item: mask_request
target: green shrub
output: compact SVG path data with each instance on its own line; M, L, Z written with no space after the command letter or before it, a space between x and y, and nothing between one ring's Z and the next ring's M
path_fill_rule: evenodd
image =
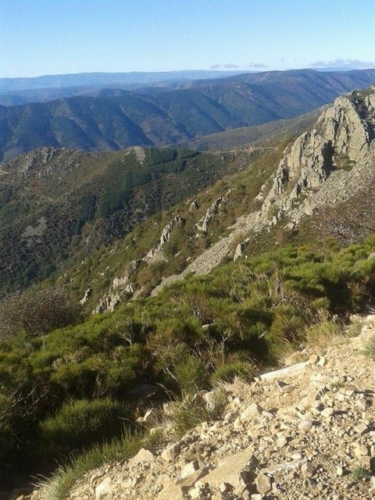
M76 400L71 404L67 403L63 405L56 415L47 419L40 423L41 438L46 447L56 451L67 451L84 448L96 442L102 442L107 440L120 433L124 425L124 420L125 414L123 406L118 402L106 398L91 401L85 400Z
M187 360L191 349L198 344L202 338L202 333L199 327L199 323L196 318L170 317L158 321L156 332L148 337L148 348L156 358L155 367L158 372L163 372L177 380L175 373L176 368ZM191 365L186 367L187 370L181 369L181 374L182 379L186 380L189 369L191 370L191 377L194 377L193 372L199 368L195 361L190 360ZM158 315L162 316L161 310ZM192 367L195 362L195 368Z
M77 398L95 398L105 395L116 396L133 387L137 381L136 365L142 361L138 359L125 356L117 360L109 361L104 354L97 354L80 363L68 362L61 365L51 376L51 381L64 389L67 396Z
M11 398L5 396L0 394L0 444L1 442L0 451L0 462L2 462L13 449L15 444L15 436L12 427L13 408L14 402Z
M356 482L362 480L366 480L370 479L372 475L370 470L365 469L363 466L359 465L355 466L351 469L351 476L353 481Z
M189 355L179 363L176 365L175 374L180 386L182 394L186 394L192 392L196 392L201 389L207 388L209 376L208 370L201 359L193 355Z
M184 398L182 402L180 402L171 417L175 432L180 436L184 435L188 431L205 421L211 421L219 419L225 406L227 399L225 391L218 390L214 392L211 404L207 403L199 394L189 395Z

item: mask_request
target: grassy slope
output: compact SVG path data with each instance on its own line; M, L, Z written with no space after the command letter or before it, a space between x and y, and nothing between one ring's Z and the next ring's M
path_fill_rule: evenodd
M163 291L158 297L139 300L122 306L114 313L89 318L81 324L34 337L21 332L13 340L0 342L0 370L3 383L0 404L0 432L3 444L2 472L9 477L14 471L29 470L30 462L41 467L44 461L62 457L74 449L81 449L100 440L111 428L115 434L115 427L109 423L120 411L129 422L137 416L136 407L131 402L131 390L141 383L160 384L174 395L209 387L217 381L240 372L247 373L276 362L278 358L306 340L314 324L314 335L337 328L330 321L333 314L339 314L342 321L349 313L364 311L375 291L374 237L341 251L332 245L318 245L288 246L250 259L224 265L207 276L187 279ZM82 415L86 415L82 428Z

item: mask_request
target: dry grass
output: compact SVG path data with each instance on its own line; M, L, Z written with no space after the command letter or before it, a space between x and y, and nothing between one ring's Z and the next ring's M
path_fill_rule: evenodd
M334 338L338 336L341 332L341 328L338 324L331 321L324 321L320 323L315 325L314 325L307 329L306 333L306 337L307 345L319 354L321 354L332 342Z

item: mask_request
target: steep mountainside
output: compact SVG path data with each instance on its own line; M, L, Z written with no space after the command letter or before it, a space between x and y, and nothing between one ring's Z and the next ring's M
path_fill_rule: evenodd
M116 153L95 153L91 154L62 149L45 148L0 165L0 268L1 296L8 290L23 287L47 277L55 271L87 257L101 246L113 243L151 215L162 211L186 199L225 175L239 170L252 154L247 152L241 153L203 154L187 150L165 149L161 150L136 148Z
M321 113L323 108L318 108L308 113L292 119L284 119L271 122L259 126L243 127L208 135L195 139L186 142L181 145L190 149L200 151L213 151L234 149L241 146L260 147L272 147L276 146L287 137L294 137L300 134L311 126L316 120Z
M101 150L116 150L130 146L158 146L180 143L197 137L245 126L258 125L272 121L301 115L325 104L343 92L371 84L375 79L375 70L332 74L307 71L273 72L261 75L234 77L221 83L204 81L188 88L152 93L134 93L115 90L106 92L104 97L82 97L66 98L44 103L37 103L11 107L0 106L0 159L8 159L42 146L77 148L88 151Z
M240 214L236 210L241 191L245 194L244 183L218 197L204 215L186 234L185 245L190 238L210 241L210 246L194 259L186 259L183 273L163 277L161 284L151 293L156 294L166 285L182 279L191 274L207 274L224 259L237 258L258 248L258 240L263 238L277 242L279 238L292 240L299 237L312 238L332 237L347 244L358 240L375 230L374 218L375 210L372 201L375 184L375 88L363 92L356 91L336 99L333 105L323 112L312 129L304 133L293 143L287 147L276 171L263 185L255 197ZM150 266L161 258L158 253L147 261ZM239 214L228 228L228 214ZM137 278L134 272L131 279L134 289ZM181 244L174 249L176 254L183 250ZM116 286L116 298L121 294L121 287ZM167 261L172 262L174 257L168 254ZM275 239L265 236L270 233L274 235ZM221 227L221 234L214 228ZM189 213L184 218L189 221ZM188 221L184 227L190 227ZM216 240L210 239L215 234ZM185 240L180 235L180 242Z
M255 148L245 148L225 154L204 155L186 151L135 149L131 152L87 154L62 150L46 150L3 164L0 184L3 252L1 262L3 293L11 286L21 286L48 276L55 271L94 254L104 244L120 243L111 254L102 253L100 258L103 277L97 276L89 304L92 309L104 310L111 304L117 303L123 293L146 292L192 273L205 274L226 259L246 253L255 253L268 231L284 240L333 236L345 244L353 242L373 229L373 203L369 204L374 188L374 90L340 96L331 107L324 111L310 131L304 133L283 152L266 142ZM83 297L85 290L93 286L89 260L72 272L79 285L78 294ZM213 191L197 196L198 191L221 177L221 175L243 170L238 178L223 183ZM161 209L167 210L151 221L141 222ZM121 243L120 239L138 225L137 231ZM189 198L189 204L170 209L175 204ZM177 214L182 220L177 224L173 224ZM106 282L108 295L103 294ZM128 266L132 269L130 278Z

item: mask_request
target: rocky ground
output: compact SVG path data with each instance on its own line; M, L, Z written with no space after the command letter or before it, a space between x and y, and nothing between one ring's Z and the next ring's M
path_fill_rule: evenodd
M170 434L168 445L158 450L142 450L131 460L121 463L111 463L90 472L71 489L68 500L155 500L277 500L319 499L324 500L362 500L375 498L375 362L362 354L363 347L375 332L375 315L365 318L360 335L354 338L342 337L336 339L324 353L317 354L306 352L310 360L262 375L249 384L238 381L227 387L228 403L221 420L200 425L179 439ZM43 489L34 493L31 500L45 500L49 498L48 491Z

